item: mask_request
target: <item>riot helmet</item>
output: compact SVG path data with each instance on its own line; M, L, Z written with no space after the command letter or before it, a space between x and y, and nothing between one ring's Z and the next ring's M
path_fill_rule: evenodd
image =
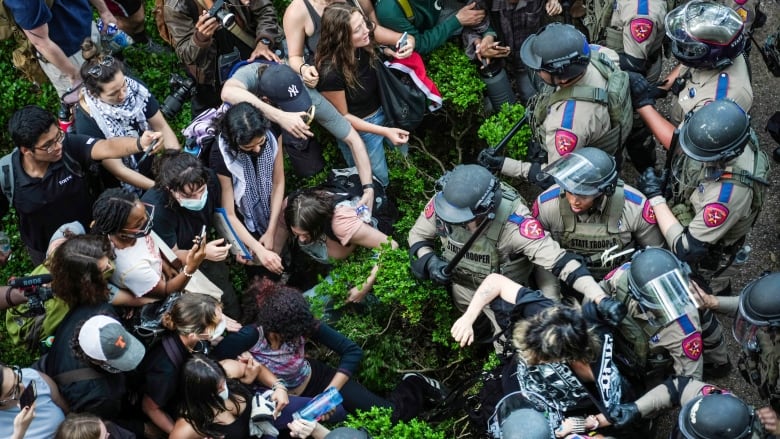
M488 421L489 430L493 438L500 439L548 439L555 438L554 431L562 421L563 417L558 408L548 402L542 395L527 390L513 392L503 397L496 405L494 412Z
M491 213L499 203L501 199L500 181L484 167L472 164L467 165L459 165L439 179L437 186L441 189L434 197L434 206L437 217L448 224L465 224L481 216Z
M613 194L618 180L618 173L615 159L603 150L591 147L584 147L577 150L560 158L545 168L543 172L553 177L558 185L565 191L575 195L584 196L594 196L602 194L609 196Z
M733 334L737 342L746 350L757 350L758 346L756 338L759 329L775 329L780 328L780 287L780 273L772 273L755 280L748 284L742 291L739 298L739 311L734 321Z
M668 13L665 19L666 34L672 40L672 53L684 65L695 68L722 69L732 64L732 59L741 54L745 48L747 40L744 30L744 25L740 15L729 7L717 3L694 0L676 8Z
M743 439L751 436L755 417L755 411L736 396L726 393L713 393L699 396L687 402L682 408L678 418L678 438L693 439L708 439L712 438L727 439Z
M674 321L686 313L695 309L692 299L689 276L690 270L687 264L681 261L670 251L660 248L649 247L633 254L628 273L629 289L631 296L638 301L640 307L647 316L650 323L656 326L663 326Z
M732 100L723 99L713 101L687 116L680 129L679 144L684 153L689 157L701 162L728 162L739 157L750 139L751 134L750 119L746 112Z
M543 27L535 34L530 35L521 46L520 53L521 61L530 69L536 71L544 71L563 80L568 80L576 77L585 72L590 60L590 47L585 36L572 25L557 23L552 23Z

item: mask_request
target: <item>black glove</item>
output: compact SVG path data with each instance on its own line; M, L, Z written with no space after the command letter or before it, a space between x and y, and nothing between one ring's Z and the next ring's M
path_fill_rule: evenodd
M533 163L546 164L548 159L547 151L537 142L532 140L528 144L526 156L526 161Z
M478 164L486 168L492 172L500 172L503 166L505 160L505 156L496 155L498 151L494 148L486 148L481 151L478 156L477 160Z
M554 178L550 175L542 172L541 167L542 164L537 162L532 162L528 175L528 181L533 184L539 187L543 190L547 189L555 183Z
M444 270L449 263L437 255L432 255L427 261L426 266L426 270L431 281L441 285L448 285L451 280L451 275L444 272Z
M649 199L663 194L663 187L667 177L667 171L664 170L658 175L653 167L649 167L639 176L638 181L637 188Z
M418 258L414 255L410 255L411 264L411 269L412 273L416 279L421 280L428 280L429 276L427 270L427 263L430 258L434 256L434 252L430 252Z
M623 303L610 297L604 297L597 305L597 309L603 319L613 326L617 326L627 314L627 308Z
M635 72L628 72L629 76L632 105L635 110L644 106L650 105L654 105L656 99L665 95L666 91L648 82L644 76Z
M620 428L624 427L642 418L636 403L626 403L624 404L618 404L610 408L608 414L609 420L615 427Z

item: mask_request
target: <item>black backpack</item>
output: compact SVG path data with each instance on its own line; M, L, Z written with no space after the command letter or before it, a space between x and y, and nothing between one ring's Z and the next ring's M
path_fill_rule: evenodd
M362 197L363 193L362 185L356 167L339 169L332 169L329 173L326 182L319 187L337 195L334 200L334 205L344 200ZM373 176L374 195L375 193L374 204L371 216L377 220L377 229L389 236L393 235L393 226L399 217L399 212L396 206L388 197L382 184Z

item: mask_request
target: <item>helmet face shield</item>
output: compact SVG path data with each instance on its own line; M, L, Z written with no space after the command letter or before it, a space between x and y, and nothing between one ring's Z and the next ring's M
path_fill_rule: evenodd
M760 325L750 321L740 312L735 316L733 323L732 332L735 339L743 351L757 352L758 348L757 333L763 328L767 327L769 325Z
M675 269L659 276L642 285L637 285L629 276L630 289L635 298L639 301L641 309L650 317L650 323L658 326L662 326L674 321L684 315L695 310L692 299L692 294L688 277L680 269Z
M594 175L593 166L590 162L575 153L571 153L561 158L546 167L542 172L553 177L558 184L567 192L577 195L586 196L594 196L601 193L601 189L598 187L601 180L598 175Z
M744 25L740 16L730 8L719 4L694 0L679 7L669 12L665 18L666 35L672 40L672 51L675 57L687 65L695 67L707 67L714 68L721 59L729 59L741 52L744 48L744 37L743 33Z

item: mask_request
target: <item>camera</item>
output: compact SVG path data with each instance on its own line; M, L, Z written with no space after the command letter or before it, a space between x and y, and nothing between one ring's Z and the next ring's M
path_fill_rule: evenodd
M213 5L208 11L208 15L217 19L223 27L228 29L235 24L235 15L227 10L227 8L224 3L224 0L216 0Z
M27 303L29 308L28 315L33 316L45 314L44 302L54 297L53 290L49 287L43 285L52 282L52 276L48 274L38 275L20 277L16 277L9 279L8 286L20 289L27 299Z
M160 108L161 112L166 119L171 119L177 115L181 110L184 103L191 98L194 93L195 88L195 84L194 80L188 77L184 77L172 72L170 79L171 93L165 99Z

